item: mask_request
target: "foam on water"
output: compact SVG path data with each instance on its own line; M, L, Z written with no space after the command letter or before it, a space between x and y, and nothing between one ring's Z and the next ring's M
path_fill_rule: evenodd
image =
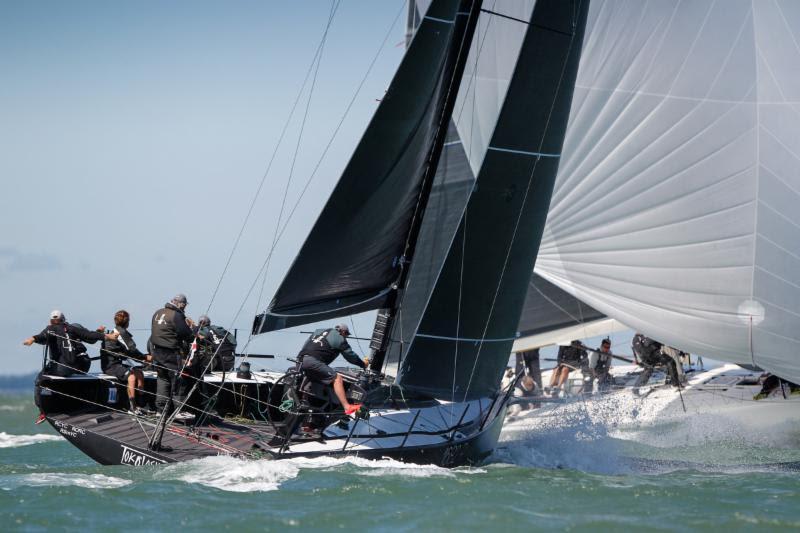
M7 405L3 404L5 405L0 405L0 412L19 412L23 411L26 407L25 405L19 405L21 404L13 405Z
M229 457L220 456L195 460L168 466L158 473L157 477L164 479L176 479L190 483L195 483L228 491L237 492L270 491L278 489L281 483L297 476L299 471L298 467L287 461L273 461L269 460L247 461Z
M83 488L96 489L109 489L122 487L131 484L132 481L120 478L98 474L58 473L35 473L31 474L6 476L0 479L0 487L5 490L9 490L20 487L32 487L75 486Z
M5 432L0 432L0 448L12 448L36 444L53 441L64 441L62 437L56 435L48 434L20 435L9 434Z
M620 423L620 417L634 419L630 411L613 410L614 405L589 402L574 402L557 409L542 410L541 417L532 412L510 423L504 430L497 450L491 460L525 467L546 468L565 468L600 474L659 474L687 470L707 472L738 473L784 471L796 471L800 462L798 451L800 436L795 428L782 423L750 430L724 414L714 413L688 413L660 418L645 414L645 423L635 426ZM600 409L600 405L610 409L605 413Z
M485 470L472 468L454 469L447 469L429 465L420 465L404 463L391 459L371 460L355 457L336 458L330 457L306 458L298 458L279 460L244 460L221 456L206 458L167 466L156 475L162 479L176 479L190 483L195 483L223 490L235 492L270 491L279 489L282 484L297 477L304 470L343 471L357 475L380 477L392 476L421 478L436 477L454 477L460 474L469 474L485 472Z
M583 412L573 411L570 416L556 419L548 418L526 430L521 429L501 435L501 440L490 461L511 463L518 466L541 468L566 468L599 473L627 473L630 469L623 460L619 441L610 437L606 426L594 420Z

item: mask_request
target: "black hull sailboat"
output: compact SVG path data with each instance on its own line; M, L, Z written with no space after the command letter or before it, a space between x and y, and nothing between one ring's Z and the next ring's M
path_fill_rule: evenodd
M445 405L432 401L408 401L405 410L388 405L384 408L373 408L369 420L339 416L337 422L323 432L311 435L297 435L292 430L298 419L275 421L273 416L263 413L256 421L258 404L254 401L244 408L253 416L247 422L218 415L208 416L198 424L169 424L156 451L151 448L152 435L158 430L159 419L154 416L135 416L128 413L124 387L111 378L100 375L68 378L42 376L37 387L37 398L48 422L71 443L100 464L141 466L170 463L221 455L245 459L276 459L327 456L356 456L371 459L389 458L407 462L453 466L479 463L493 451L502 427L507 397L500 397L493 403L458 405ZM270 382L271 374L248 380L237 380L219 397L218 412L239 411L243 394L234 392L236 387L246 387L250 392L261 389L257 394L269 398L269 390L276 385ZM145 390L155 391L155 379L148 375ZM288 430L292 438L285 438Z
M176 408L193 408L197 416L191 423L179 423L172 414L161 418L129 415L123 385L103 375L81 375L64 378L41 375L37 383L37 402L47 420L72 443L101 464L147 465L223 455L252 459L353 455L449 466L477 463L492 453L501 431L510 389L499 386L512 345L542 233L560 157L582 45L589 0L499 1L486 10L480 0L434 0L423 14L411 3L416 30L397 73L331 196L266 311L255 318L251 335L378 309L370 350L371 367L355 375L343 370L349 397L369 409L347 417L310 385L301 372L290 369L285 375L264 373L241 376L207 374L191 386L205 401ZM491 57L492 40L515 40L516 58ZM318 259L333 234L340 249L322 265ZM487 108L477 85L494 77L494 89ZM148 375L143 393L155 398L155 379ZM466 137L467 129L484 129L481 142ZM474 126L463 126L471 113ZM494 60L509 65L504 72Z

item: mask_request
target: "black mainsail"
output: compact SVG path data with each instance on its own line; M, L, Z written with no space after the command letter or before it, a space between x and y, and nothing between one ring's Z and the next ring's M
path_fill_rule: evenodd
M448 120L445 108L448 96L457 92L461 74L457 72L459 53L470 44L469 19L479 0L437 0L430 5L384 97L329 200L265 313L257 316L252 330L255 334L384 307L390 302L403 269L404 257L414 218L424 194L424 179L432 162L435 166L444 138L435 143L437 133Z
M398 381L403 388L438 397L463 400L492 394L496 391L512 345L547 213L570 109L588 8L588 1L538 0L529 21L518 21L528 27L515 71L473 190L412 342L400 362Z

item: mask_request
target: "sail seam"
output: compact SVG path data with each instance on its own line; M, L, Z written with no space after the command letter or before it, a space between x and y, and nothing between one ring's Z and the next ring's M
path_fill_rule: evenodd
M522 23L522 24L529 25L529 22L512 16L500 13L487 9L481 9L482 12L492 15Z
M574 35L570 33L565 31L552 28L538 24L532 22L531 26L547 31L549 31L563 35L567 36L571 36Z
M760 71L759 66L758 53L754 59L755 75L755 144L755 202L753 214L753 243L752 266L750 300L755 301L755 285L757 253L758 233L758 214L760 202L759 198L760 184L760 119L759 92ZM753 332L753 318L751 314L749 324L750 350L751 361L754 366L758 366L755 360L755 354ZM751 1L751 21L753 29L753 35L754 47L758 52L757 26L755 18L756 15L754 2Z
M505 338L469 338L445 336L417 333L415 337L446 341L467 342L481 343L484 342L504 342L516 340L517 336Z
M455 19L451 20L443 19L429 16L425 16L424 19L439 22L450 24L454 24L455 23Z
M263 314L278 317L300 317L324 315L328 315L331 313L359 306L384 296L393 290L392 286L384 289L380 292L367 299L345 306L318 312L308 313L292 314L276 313L270 310L268 310Z
M539 152L519 150L514 149L497 147L489 146L487 150L510 153L540 157L551 158L560 158L562 154L556 154Z

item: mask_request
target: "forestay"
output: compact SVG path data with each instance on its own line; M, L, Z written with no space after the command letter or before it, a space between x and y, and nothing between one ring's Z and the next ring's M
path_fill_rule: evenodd
M798 383L800 378L800 128L800 3L791 0L661 1L650 2L611 0L592 4L576 90L562 160L535 272L602 312L667 344L725 361L751 363Z

